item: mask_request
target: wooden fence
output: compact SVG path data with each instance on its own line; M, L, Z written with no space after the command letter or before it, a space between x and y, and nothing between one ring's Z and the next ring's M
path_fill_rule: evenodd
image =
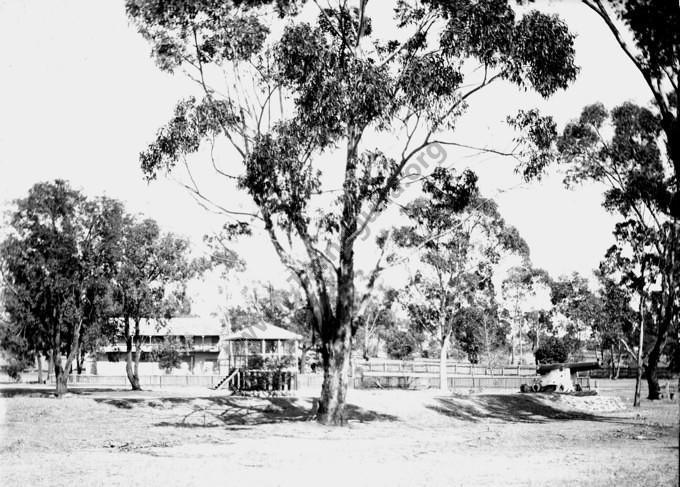
M205 387L214 387L223 377L219 375L140 375L139 378L141 387L173 387L182 386ZM87 385L116 386L121 387L130 385L127 376L123 375L114 376L94 375L81 375L71 374L68 379L69 385ZM49 383L54 384L54 376L52 376Z
M616 375L616 369L612 369L611 367L603 367L603 368L592 370L584 374L594 378L608 378L612 375ZM635 378L637 374L637 367L620 367L618 378L622 379L627 378ZM672 378L672 372L666 367L659 367L657 370L657 375L659 379L668 379ZM646 378L645 372L643 368L643 378Z
M439 374L410 373L378 372L366 372L361 377L357 377L357 387L366 388L395 388L418 389L439 388ZM519 390L520 384L529 383L533 380L533 376L497 376L485 375L477 376L471 375L469 376L447 376L448 389L454 391L482 390L487 389L510 390Z
M355 364L356 369L363 371L365 373L381 372L385 373L390 372L402 373L439 374L440 368L439 360L435 359L419 359L407 361L396 360L392 360L370 359L372 360L360 362ZM505 365L493 367L488 367L477 364L473 364L460 362L447 361L447 374L454 376L500 376L505 377L510 376L523 377L536 375L536 365Z

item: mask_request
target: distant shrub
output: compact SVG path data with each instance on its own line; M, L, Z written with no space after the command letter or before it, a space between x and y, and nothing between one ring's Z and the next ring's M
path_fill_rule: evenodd
M154 348L151 353L151 358L159 363L159 367L169 373L171 372L173 368L180 368L181 362L181 354L182 346L178 339L166 337L162 343Z
M568 361L569 349L562 339L554 336L549 337L535 350L534 354L537 362L544 364L551 363L562 363Z
M410 357L416 349L417 344L415 339L410 332L399 330L393 330L386 336L385 341L386 352L390 358L397 359L404 359Z
M7 366L6 371L9 377L16 382L19 382L21 379L21 373L25 371L28 365L28 362L18 359L12 358Z

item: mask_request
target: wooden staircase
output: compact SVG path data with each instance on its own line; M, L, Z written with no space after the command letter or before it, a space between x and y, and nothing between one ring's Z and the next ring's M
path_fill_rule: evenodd
M225 386L231 389L234 389L232 382L238 377L239 372L239 368L232 368L227 375L226 375L214 386L210 388L213 390L217 390Z

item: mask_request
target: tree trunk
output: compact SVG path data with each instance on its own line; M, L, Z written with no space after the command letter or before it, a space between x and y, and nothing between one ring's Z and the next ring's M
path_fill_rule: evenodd
M324 376L317 414L317 421L326 425L342 425L346 424L345 404L347 389L349 381L349 373L351 349L351 331L349 321L338 329L338 337L329 343L322 339L322 352Z
M658 381L658 363L660 355L660 342L658 338L653 348L649 355L646 370L646 378L648 386L648 400L656 400L660 398L660 389ZM665 343L665 339L661 341Z
M55 363L54 371L55 377L56 389L56 393L57 397L60 397L68 391L68 387L67 383L68 377L61 365L61 359L59 359L59 364Z
M648 358L648 363L646 371L647 375L648 391L648 399L652 400L656 400L660 398L660 390L657 373L658 369L658 364L663 348L665 345L668 331L672 320L674 292L670 296L666 296L666 302L663 307L662 316L658 319L657 334L654 344Z
M634 400L634 407L639 407L640 405L643 359L644 330L644 298L642 298L640 306L640 321L639 344L637 360L636 382Z
M124 328L126 344L126 373L131 386L132 390L141 390L139 382L138 376L133 368L133 359L132 355L133 351L132 346L132 338L130 330L130 321L129 317L124 317Z
M79 352L76 357L76 367L77 375L81 375L82 374L83 368L84 354L81 352Z
M485 315L483 316L484 336L485 345L486 365L488 367L490 367L490 357L489 344L488 333L487 320Z
M612 381L615 377L615 367L614 352L614 348L613 344L610 344L610 358L611 366L609 376Z
M443 393L448 391L447 363L447 359L449 340L449 334L445 334L441 340L440 361L440 389Z
M43 379L42 362L42 358L40 353L38 353L36 358L37 362L38 374L38 383L43 384Z
M369 335L367 327L365 327L364 330L363 351L363 357L365 360L369 360Z
M47 382L50 382L51 378L51 374L53 373L54 369L54 363L52 353L52 351L48 351L48 365L47 378Z
M136 388L133 387L133 390L142 390L139 379L139 364L141 357L142 350L142 346L140 332L140 320L138 317L135 321L135 332L134 339L135 349L134 364L134 368L133 372L136 383Z
M614 379L619 379L621 363L622 353L621 345L619 342L618 347L618 353L616 367L616 371Z

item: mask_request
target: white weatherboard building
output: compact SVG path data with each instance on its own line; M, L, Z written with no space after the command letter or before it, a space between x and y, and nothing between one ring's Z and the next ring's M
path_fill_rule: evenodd
M164 343L167 338L176 340L180 346L181 364L179 369L172 369L169 373L203 375L224 374L233 367L248 367L253 358L293 357L296 364L299 357L299 342L303 337L271 324L263 323L250 326L234 333L229 333L229 329L216 317L179 317L166 320L162 323L151 319L141 321L140 328L142 354L140 360L139 375L156 375L166 373L153 358L153 351ZM126 347L124 337L120 336L115 343L101 347L87 365L87 373L101 375L125 375Z

